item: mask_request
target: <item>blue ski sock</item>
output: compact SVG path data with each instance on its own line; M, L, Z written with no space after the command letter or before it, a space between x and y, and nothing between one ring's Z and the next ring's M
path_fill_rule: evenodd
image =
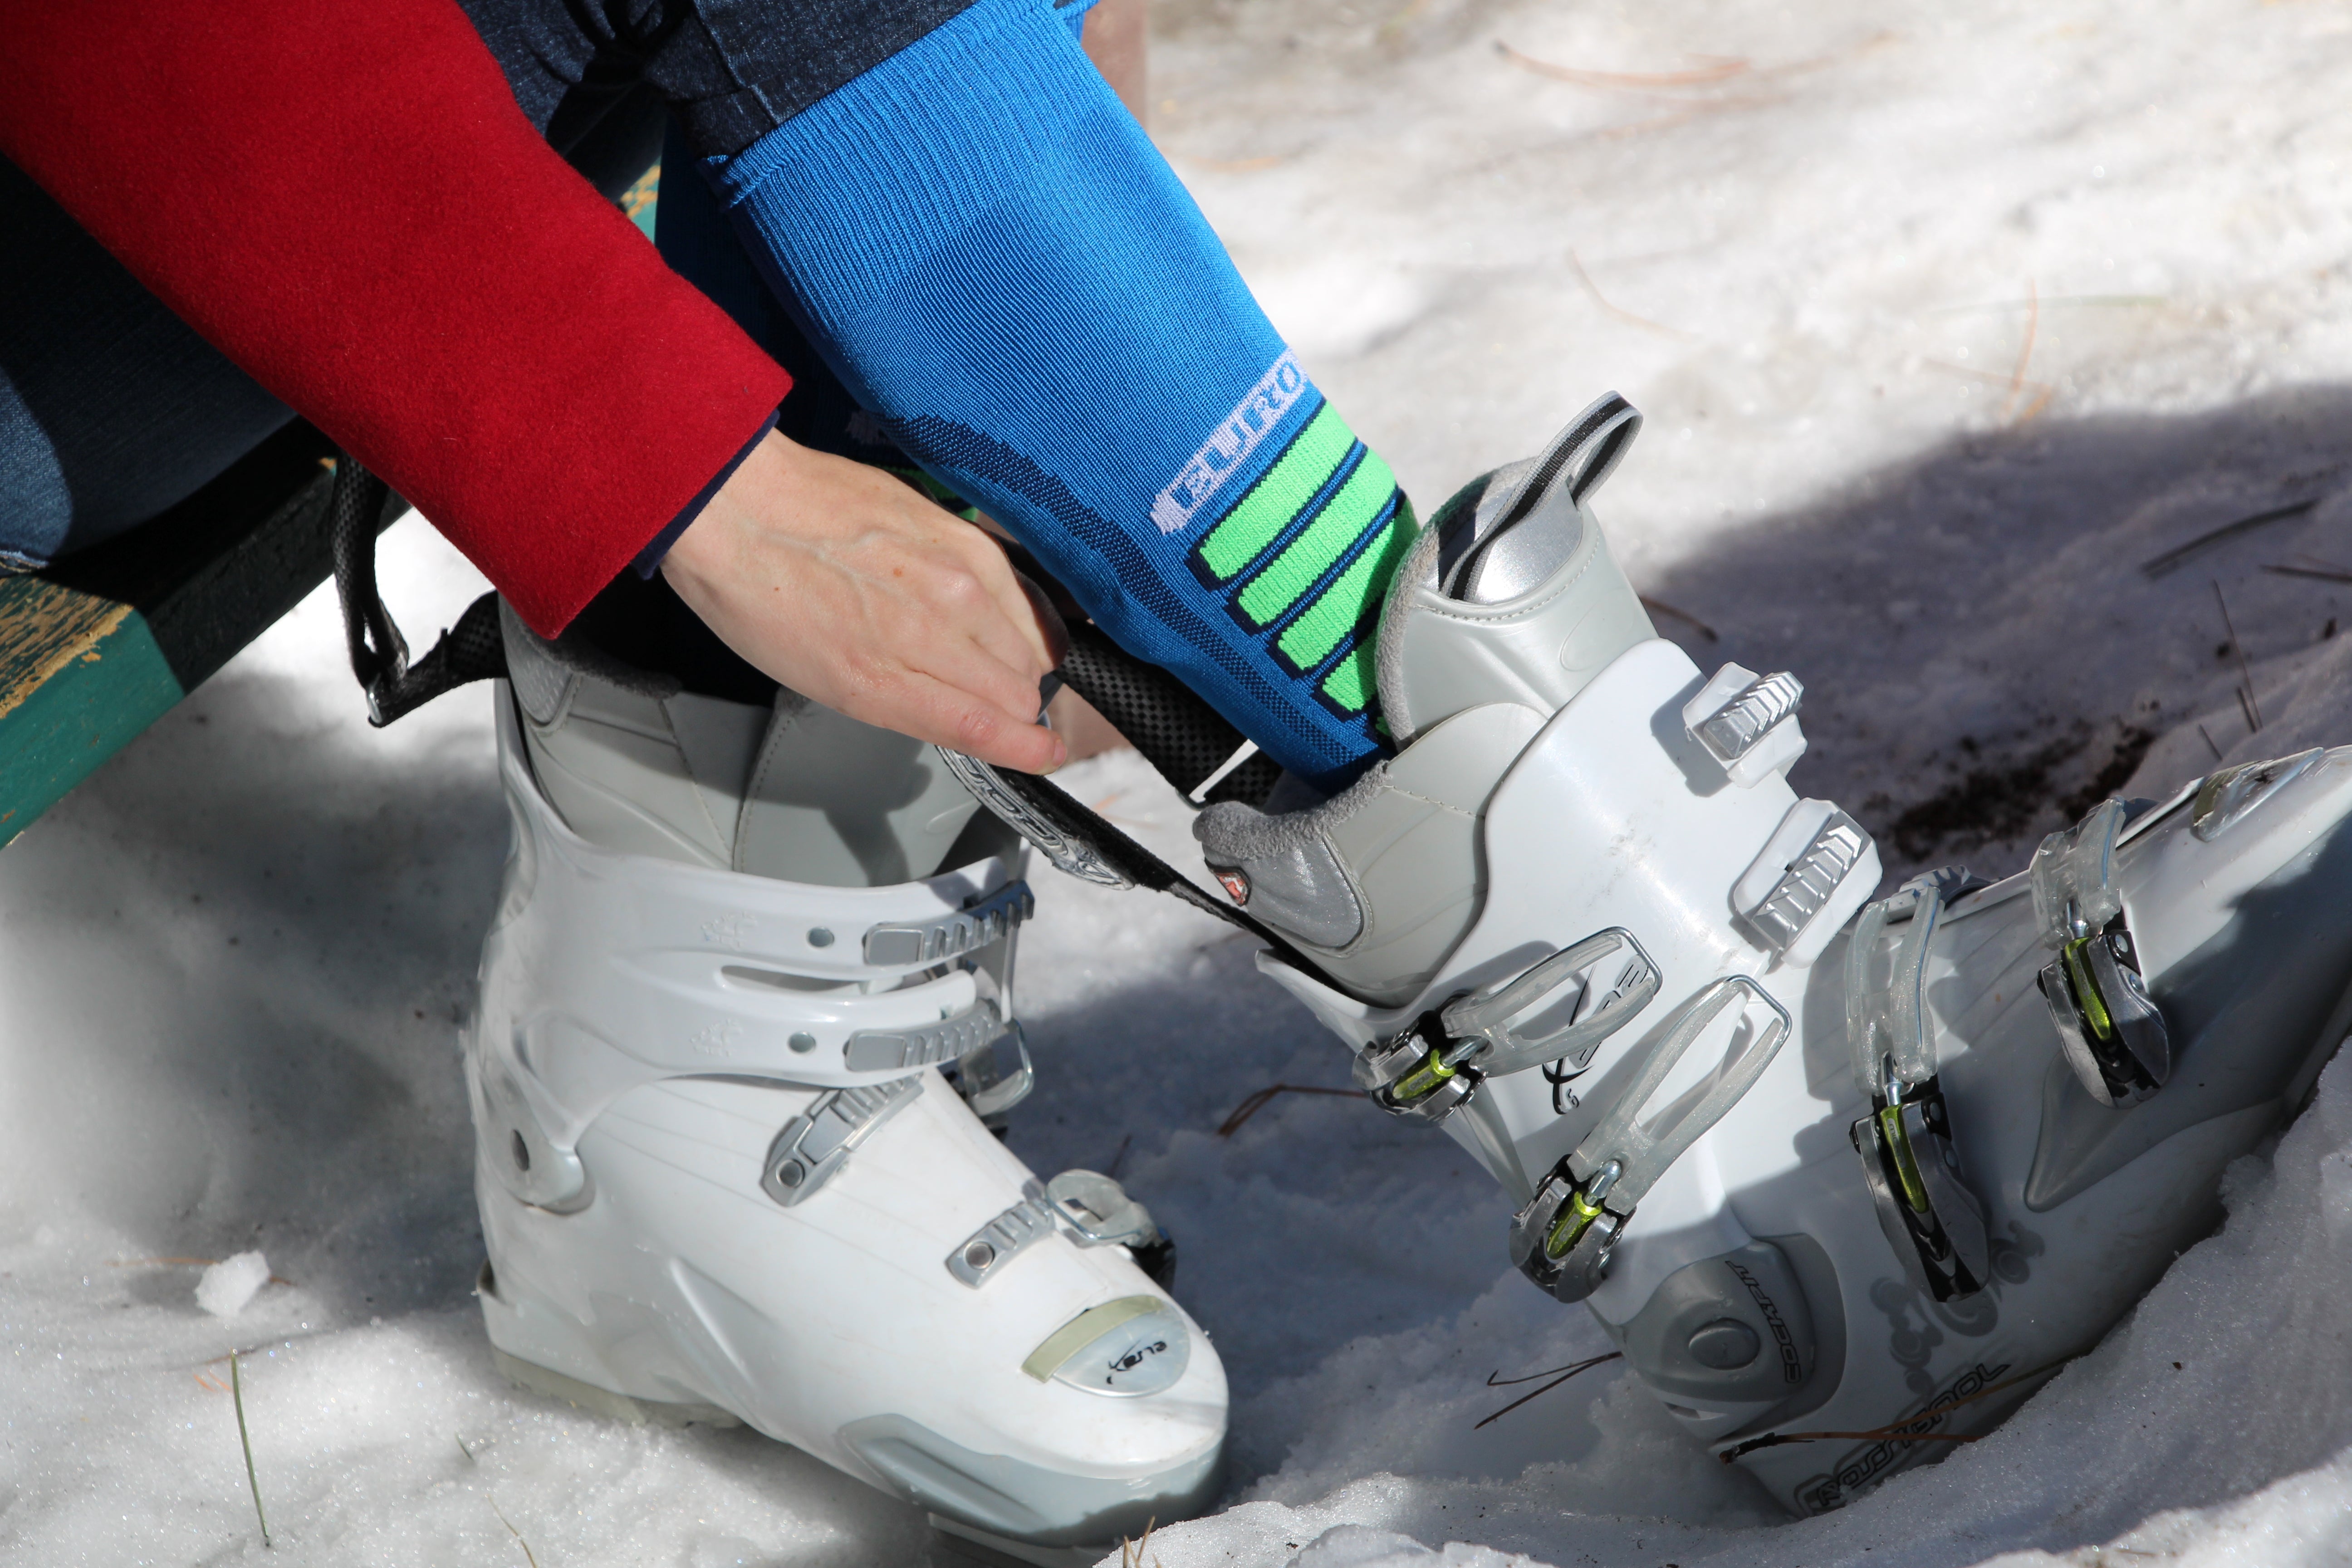
M985 0L708 172L761 273L845 385L910 457L1010 529L1126 648L1177 674L1286 768L1327 788L1344 783L1378 753L1371 621L1417 524L1384 462L1367 450L1303 374L1172 173L1080 51L1066 16L1043 0Z

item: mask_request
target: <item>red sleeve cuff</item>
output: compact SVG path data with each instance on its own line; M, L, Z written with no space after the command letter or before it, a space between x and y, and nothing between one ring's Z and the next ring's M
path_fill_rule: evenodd
M780 411L772 411L763 424L724 467L708 481L700 491L635 557L631 567L641 579L651 580L672 547L767 435L777 426Z
M693 501L772 416L791 381L727 316L668 268L635 228L549 149L522 114L470 23L450 0L371 0L362 5L265 0L227 9L184 0L82 0L71 6L0 0L10 46L0 53L0 151L7 153L194 330L392 484L479 565L534 629L551 636Z

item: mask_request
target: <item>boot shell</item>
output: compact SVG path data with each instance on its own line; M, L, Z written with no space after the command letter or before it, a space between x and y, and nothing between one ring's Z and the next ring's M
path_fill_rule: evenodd
M1010 928L1025 910L1017 865L999 858L919 881L877 888L814 887L595 846L568 829L531 778L515 710L500 688L500 767L516 831L466 1053L486 1242L481 1308L499 1363L524 1384L629 1419L737 1419L931 1511L950 1529L1046 1562L1198 1511L1218 1485L1228 1394L1209 1339L1118 1244L1089 1233L1087 1213L1055 1202L940 1073L1004 1034L1010 1017Z
M1937 1300L1882 1227L1853 1131L1873 1110L1846 1038L1845 955L1852 913L1879 879L1874 851L1791 945L1760 942L1743 893L1797 802L1777 777L1746 788L1688 731L1685 713L1706 681L1678 648L1653 640L1628 649L1549 720L1504 773L1480 824L1488 883L1478 916L1433 982L1402 1005L1379 1008L1267 958L1261 966L1350 1042L1376 1047L1447 1001L1612 926L1630 930L1663 974L1658 1003L1557 1086L1532 1070L1490 1079L1444 1126L1523 1202L1614 1106L1677 1002L1727 976L1748 975L1785 1010L1791 1026L1753 1086L1663 1174L1626 1222L1588 1303L1653 1392L1693 1436L1750 1469L1792 1511L1817 1512L2000 1420L2063 1360L2089 1349L2218 1216L2218 1175L2297 1107L2351 1021L2352 747L2322 753L2214 831L2199 832L2198 785L2134 818L2116 848L2114 876L2148 993L2170 1025L2174 1071L2160 1091L2128 1110L2099 1104L2070 1067L2036 976L2053 956L2023 873L1957 900L1927 949L1924 989L1960 1180L1982 1206L1991 1279L1971 1295ZM1758 1043L1757 1016L1731 1010L1647 1100L1647 1123L1668 1125ZM1884 1437L1752 1442L1769 1434L1885 1432Z

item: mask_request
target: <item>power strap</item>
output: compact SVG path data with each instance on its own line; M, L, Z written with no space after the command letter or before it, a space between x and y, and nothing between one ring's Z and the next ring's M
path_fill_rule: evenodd
M1068 686L1087 701L1181 794L1202 804L1235 801L1256 806L1269 795L1282 770L1271 756L1255 752L1236 765L1232 760L1248 744L1241 731L1176 677L1126 652L1097 625L1076 621L1068 626L1069 647L1057 673Z
M423 658L410 664L407 645L381 597L375 576L374 553L378 531L407 509L384 482L344 452L339 455L329 504L334 573L352 669L368 700L370 724L381 728L449 690L478 679L502 678L507 672L496 593L486 593L475 600Z
M1213 898L1149 849L1045 777L989 765L970 755L942 747L936 749L950 769L982 804L1039 849L1060 870L1097 885L1118 888L1140 887L1169 894L1257 938L1286 962L1311 975L1320 973L1283 937L1246 912Z

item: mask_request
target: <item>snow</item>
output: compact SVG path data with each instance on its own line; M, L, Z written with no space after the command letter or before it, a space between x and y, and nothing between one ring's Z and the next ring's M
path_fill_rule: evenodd
M2352 17L2337 4L2182 0L2156 21L2094 4L1465 4L1459 0L1160 0L1152 127L1312 372L1427 510L1478 468L1523 454L1604 387L1624 392L1650 426L1599 502L1627 569L1696 659L1801 674L1812 746L1794 782L1857 811L1897 875L1950 858L2003 874L2086 793L2158 795L2216 764L2352 739L2352 584L2264 569L2351 567L2348 127L2340 110ZM918 1563L932 1550L915 1513L749 1432L633 1430L510 1390L492 1372L468 1290L480 1254L456 1046L505 837L478 690L369 731L321 594L0 854L0 1557L53 1564L258 1560L224 1357L236 1349L274 1559L290 1563ZM1486 1386L1605 1352L1600 1332L1507 1270L1503 1198L1452 1144L1329 1096L1281 1095L1228 1138L1215 1129L1255 1089L1346 1082L1340 1053L1214 923L1168 900L1090 889L1045 873L1022 974L1041 1088L1015 1117L1013 1147L1038 1168L1115 1168L1181 1241L1180 1294L1214 1333L1235 1387L1232 1483L1219 1512L1152 1537L1162 1568L1496 1564L2310 1563L2352 1561L2352 1066L2336 1065L2299 1121L2229 1173L2224 1228L2184 1255L2130 1319L1997 1433L1824 1519L1791 1524L1680 1436L1614 1363L1476 1426L1536 1384ZM383 578L413 637L454 618L479 582L414 521L387 539ZM1184 812L1129 754L1074 767L1068 783L1168 855L1186 849ZM201 1260L264 1250L277 1277L230 1319L197 1308ZM2141 565L2225 522L2311 500L2153 578Z
M205 1267L193 1292L198 1307L216 1318L233 1318L238 1315L271 1277L264 1253L249 1249Z

